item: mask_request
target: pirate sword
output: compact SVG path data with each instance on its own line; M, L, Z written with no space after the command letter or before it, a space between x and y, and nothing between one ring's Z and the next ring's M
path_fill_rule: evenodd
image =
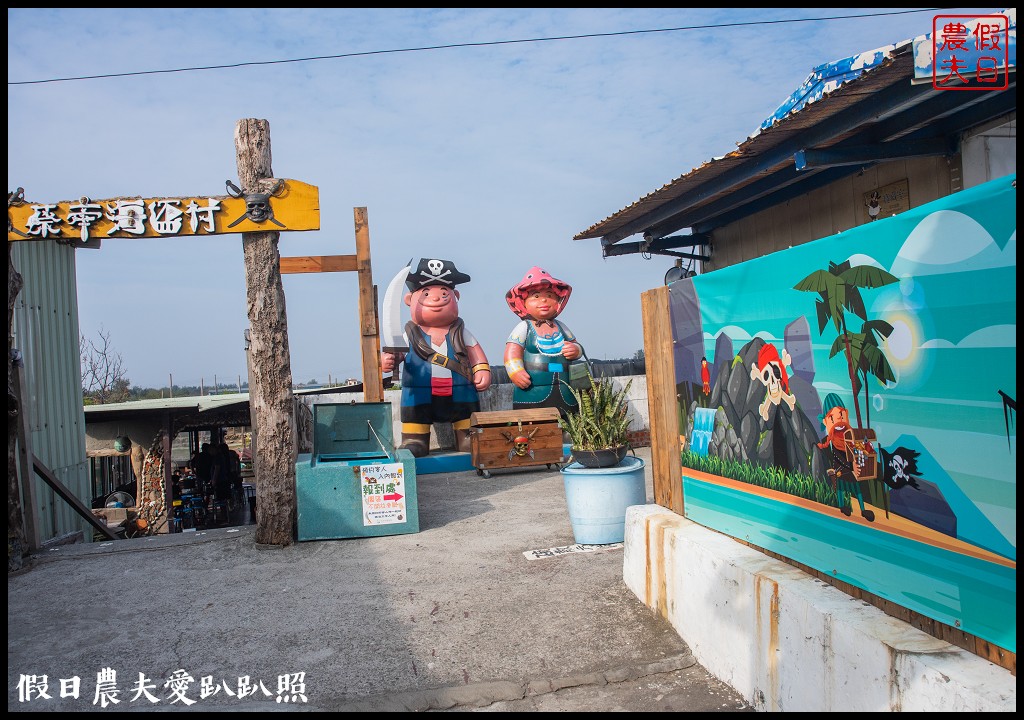
M406 291L405 282L413 266L412 258L408 264L401 269L391 281L385 293L382 306L381 325L381 347L384 352L393 353L407 353L409 349L408 343L404 335L404 325L402 321L402 308L404 295ZM400 382L399 364L396 360L391 377L383 379L384 388L390 387Z

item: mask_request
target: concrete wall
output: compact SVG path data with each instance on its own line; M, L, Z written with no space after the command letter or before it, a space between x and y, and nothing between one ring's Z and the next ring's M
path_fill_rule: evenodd
M862 711L1016 711L1016 679L1009 671L894 618L789 565L656 505L641 505L627 510L623 580L640 600L667 619L691 649L699 663L761 711Z

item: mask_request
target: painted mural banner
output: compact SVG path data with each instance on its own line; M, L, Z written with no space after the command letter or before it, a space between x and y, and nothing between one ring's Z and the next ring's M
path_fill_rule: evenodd
M789 558L935 620L1016 653L1016 178L1014 174L833 236L669 285L686 515L690 519Z

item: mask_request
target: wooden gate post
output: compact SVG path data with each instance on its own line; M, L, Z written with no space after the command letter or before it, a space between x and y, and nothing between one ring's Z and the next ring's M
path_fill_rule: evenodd
M669 291L667 286L643 292L641 301L652 450L652 466L655 503L679 514L684 515L681 452L678 424L678 403L674 363L674 349L669 301Z
M257 478L257 543L285 546L293 543L296 518L296 479L297 439L285 300L280 268L279 232L244 232L242 236L246 278L248 318L250 325L250 404L253 420L259 439L253 457ZM268 192L273 184L269 121L257 119L243 119L238 122L235 131L236 160L240 185L244 193Z
M358 310L359 314L364 398L365 402L382 402L384 398L381 364L381 354L379 337L376 294L372 279L372 272L370 258L370 244L367 211L366 207L356 207L354 211L354 217L358 271Z

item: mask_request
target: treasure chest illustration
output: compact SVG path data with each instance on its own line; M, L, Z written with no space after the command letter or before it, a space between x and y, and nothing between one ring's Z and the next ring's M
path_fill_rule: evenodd
M866 428L848 428L844 434L846 445L846 452L848 460L854 465L857 477L861 480L875 480L878 476L877 447L877 438L874 430Z

